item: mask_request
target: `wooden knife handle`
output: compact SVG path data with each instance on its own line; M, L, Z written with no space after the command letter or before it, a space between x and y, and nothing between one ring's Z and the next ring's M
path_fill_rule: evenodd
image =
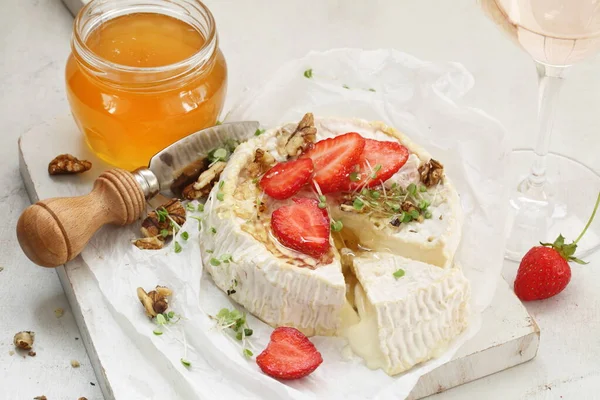
M79 254L96 231L105 224L129 225L141 217L145 209L145 197L141 186L130 172L120 169L112 169L101 174L95 182L92 192L84 196L56 198L40 201L25 209L17 222L17 235L20 246L29 259L40 266L49 267L57 267L71 260Z

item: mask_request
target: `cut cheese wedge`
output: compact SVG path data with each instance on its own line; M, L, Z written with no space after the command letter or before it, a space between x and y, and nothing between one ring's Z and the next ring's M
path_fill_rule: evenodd
M360 318L360 322L347 328L343 334L347 337L354 352L364 358L370 368L380 368L390 375L401 373L422 362L429 360L445 350L449 342L462 332L468 324L470 287L460 268L450 268L444 269L428 264L403 257L386 253L364 253L354 258L352 268L359 283L355 288L355 302Z

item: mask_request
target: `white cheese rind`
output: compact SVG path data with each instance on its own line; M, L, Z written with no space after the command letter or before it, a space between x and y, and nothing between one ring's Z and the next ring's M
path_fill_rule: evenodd
M441 268L402 257L384 253L360 255L354 259L353 270L360 283L356 295L361 322L347 329L344 333L354 351L363 357L370 368L381 368L390 375L395 375L411 368L440 354L454 338L462 332L468 325L470 288L469 283L459 268ZM404 277L396 278L393 274L401 268L404 272ZM364 349L373 349L375 345L379 351L364 352ZM368 335L364 332L377 332L377 336Z
M240 172L253 158L259 139L255 139L240 145L221 175L222 187L215 186L205 206L206 219L202 223L201 246L203 257L203 264L212 277L216 285L223 291L236 290L230 297L243 306L251 313L272 326L293 326L308 335L333 335L338 329L341 321L340 313L345 303L345 285L339 259L313 270L290 265L287 260L276 257L251 235L240 228L245 221L233 213L237 201L233 196ZM209 261L213 258L218 259L225 254L232 256L232 261L215 266ZM223 202L217 199L217 192L223 193Z

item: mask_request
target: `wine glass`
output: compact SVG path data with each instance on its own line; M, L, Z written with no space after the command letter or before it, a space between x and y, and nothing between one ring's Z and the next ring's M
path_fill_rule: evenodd
M573 158L548 152L559 92L570 66L595 54L600 48L600 0L478 0L479 5L491 20L534 59L537 69L539 82L538 113L538 134L534 150L515 150L511 155L510 165L513 179L518 182L511 196L506 258L519 261L528 249L542 241L553 242L560 233L571 240L577 238L592 211L596 197L600 189L600 176L592 169ZM600 247L600 221L594 221L578 244L578 256L584 256ZM528 167L530 173L524 174Z

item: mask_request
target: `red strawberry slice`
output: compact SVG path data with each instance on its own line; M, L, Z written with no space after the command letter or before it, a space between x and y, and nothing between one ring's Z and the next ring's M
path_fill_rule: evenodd
M291 327L278 327L272 332L269 343L266 349L256 358L256 362L263 372L272 377L283 380L287 380L298 379L306 376L313 372L323 361L321 354L310 340L306 336L296 329Z
M310 179L314 170L314 166L311 159L300 159L296 160L277 164L267 171L260 181L260 186L266 194L276 199L283 200L289 198L298 192Z
M271 228L275 236L284 246L316 258L319 258L330 250L330 245L329 239L330 233L330 222L326 211L319 208L317 199L301 198L299 199L293 199L294 203L288 206L283 206L279 208L272 213Z
M359 134L354 132L350 132L331 139L326 139L315 143L313 147L299 157L302 158L311 158L315 166L315 173L313 178L319 186L323 194L337 191L342 183L346 180L352 166L358 162L361 154L365 145L365 139Z
M409 156L409 152L407 148L396 142L382 141L366 139L365 146L357 166L355 166L353 172L346 177L344 183L340 188L341 190L352 191L364 187L373 187L379 185L393 176L407 161Z

